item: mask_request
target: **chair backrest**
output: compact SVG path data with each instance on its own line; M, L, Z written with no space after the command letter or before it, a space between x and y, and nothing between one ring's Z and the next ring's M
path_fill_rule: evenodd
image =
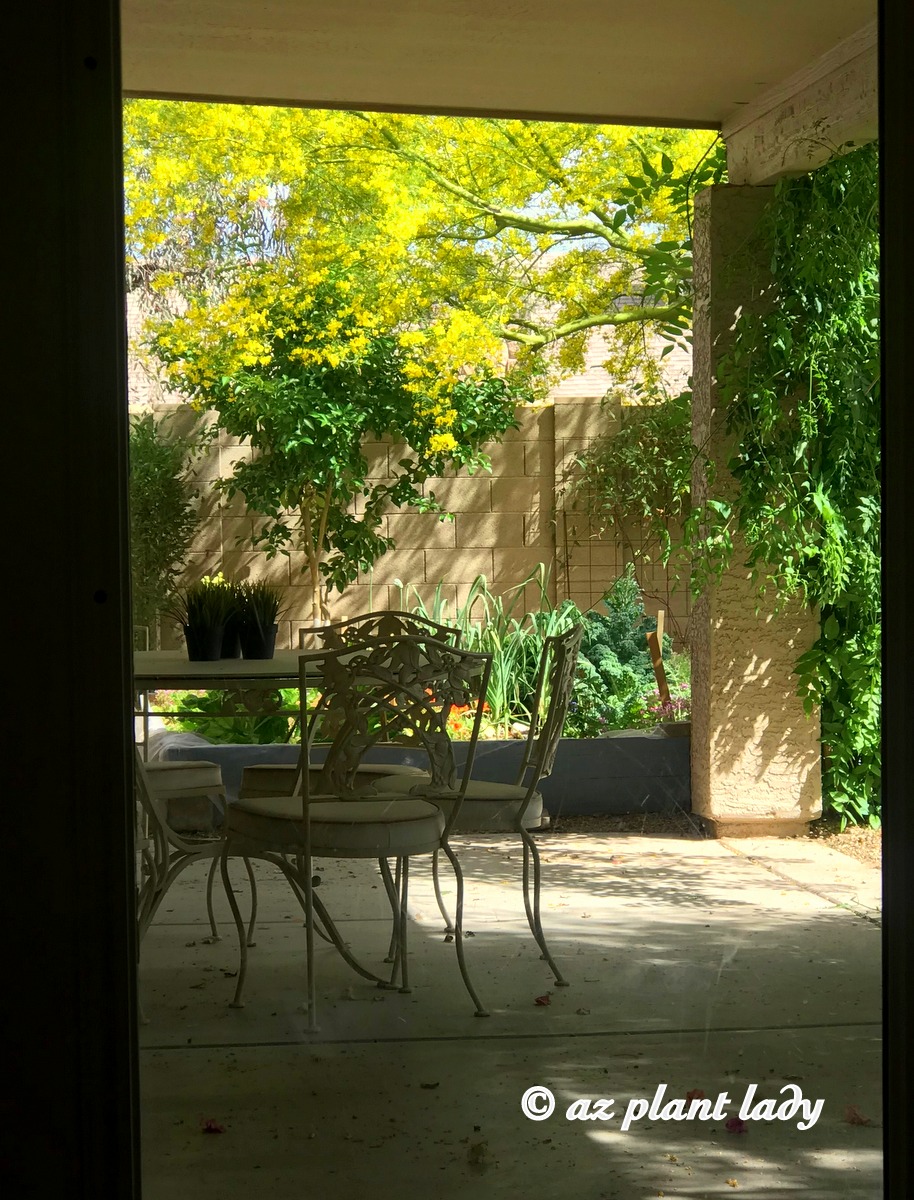
M452 825L471 774L492 661L490 655L471 652L428 637L405 636L398 638L381 638L356 646L309 652L299 658L302 689L314 682L315 667L322 677L321 694L317 707L303 713L302 759L297 781L306 805L320 794L365 799L355 774L363 756L393 728L428 754L431 781L410 787L433 799L437 796L455 800L448 822ZM472 717L471 735L463 771L458 779L449 728L455 710ZM323 762L312 762L310 748L318 738L329 745Z
M458 628L441 624L416 614L395 610L382 610L373 612L320 627L315 630L303 629L299 631L299 646L304 647L306 638L315 634L327 648L335 648L368 642L374 639L410 636L430 638L456 646L461 644L461 632Z
M531 707L531 724L517 781L518 785L525 786L532 791L540 781L551 774L572 694L579 649L584 631L583 623L578 623L564 633L546 638L538 667L534 698Z

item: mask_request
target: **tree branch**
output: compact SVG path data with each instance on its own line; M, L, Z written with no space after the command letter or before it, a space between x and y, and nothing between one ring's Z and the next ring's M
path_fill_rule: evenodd
M676 304L646 308L636 308L590 315L567 322L547 330L540 328L535 332L523 333L518 330L523 327L532 330L537 328L522 321L510 322L498 331L500 336L506 339L521 343L529 348L538 349L589 328L608 326L620 326L668 318L683 312L687 303L683 301Z

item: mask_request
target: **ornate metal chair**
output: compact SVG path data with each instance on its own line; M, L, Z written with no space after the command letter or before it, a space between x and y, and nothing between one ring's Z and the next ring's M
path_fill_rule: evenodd
M145 763L136 749L136 796L144 827L139 838L139 880L137 902L138 942L142 940L168 890L177 877L192 863L203 859L211 862L207 880L206 902L212 940L219 940L212 900L214 879L223 844L223 836L193 840L183 837L172 828L167 818L167 802L170 798L200 795L226 795L218 764L199 761L191 763ZM256 885L249 860L244 857L251 888L252 908L247 941L252 945L257 903Z
M571 695L583 626L579 624L563 634L546 638L538 667L534 697L531 707L531 723L519 771L514 784L497 783L474 777L468 782L461 809L452 826L457 831L484 828L487 821L491 825L493 811L502 818L509 817L523 844L523 895L526 914L531 931L559 986L567 985L548 947L541 920L541 867L538 849L529 829L540 827L543 817L543 799L538 789L541 782L551 774ZM437 858L432 858L436 896L449 933L453 929L438 885ZM377 779L371 789L377 795L393 794L398 790L389 779ZM474 812L478 808L484 811L483 817Z
M229 806L222 860L224 872L230 854L250 854L273 863L284 873L305 911L309 1024L316 1029L314 950L315 916L344 959L364 977L382 986L408 991L407 918L409 863L412 856L444 853L453 867L457 883L456 909L452 929L459 969L478 1016L487 1015L470 980L465 962L462 927L464 877L448 840L469 782L491 665L491 656L471 653L429 638L404 637L374 641L362 646L309 652L301 657L301 689L314 678L307 665L317 666L323 678L321 698L315 710L302 710L303 732L301 757L293 795L246 797ZM348 950L312 886L312 856L323 858L376 858L382 863L382 876L394 919L392 968L385 978L359 964ZM432 770L410 794L395 794L368 798L357 772L364 755L375 745L386 725L415 740L427 753ZM475 712L471 743L463 771L458 779L447 723L453 708ZM241 1007L247 966L247 947L240 911L228 886L227 892L239 934L241 961L233 1006ZM318 739L329 744L325 760L316 763L311 748ZM390 858L398 865L396 883L389 869Z
M460 645L461 631L415 614L394 610L373 612L314 629L300 629L299 646L304 647L307 639L316 635L326 648L339 649L376 640L410 636L430 638L456 646ZM260 764L243 769L239 798L291 794L294 785L297 767L293 764ZM423 773L420 768L402 764L370 762L360 764L359 773L368 783L377 777L410 775L420 778Z
M459 646L461 642L461 631L455 627L442 624L420 615L398 610L379 610L313 629L300 629L299 634L299 646L304 649L308 637L316 634L327 648L338 648L379 638L410 636L430 637L443 642Z

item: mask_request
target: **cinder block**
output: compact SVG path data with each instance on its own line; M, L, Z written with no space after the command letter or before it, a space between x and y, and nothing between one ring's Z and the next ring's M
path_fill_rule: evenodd
M456 543L455 525L452 520L443 520L434 514L411 514L395 513L387 518L389 535L394 541L397 549L410 548L441 548L454 547ZM454 482L463 483L467 481L460 480Z
M550 403L536 408L522 407L517 409L518 428L508 430L504 437L504 441L533 441L540 440L551 441L554 435L554 424L553 407Z
M388 477L388 444L381 442L367 442L362 445L362 452L368 464L367 477L371 479L382 479Z
M548 549L554 549L555 543L555 521L553 516L545 512L523 513L523 546L528 547L542 547L544 551Z
M491 499L492 511L496 513L529 513L543 506L549 506L551 497L545 481L527 476L522 478L502 479L493 479L491 487Z
M464 476L453 479L446 479L439 481L429 481L426 487L426 494L434 493L435 499L449 512L481 512L492 511L491 490L493 484L487 473L471 477Z
M554 476L555 458L555 441L545 442L528 441L523 443L524 451L524 474L532 476L542 476L550 477Z
M399 579L406 583L425 581L425 559L423 550L406 548L401 545L394 549L388 551L378 559L370 573L360 573L358 584L367 586L371 585L383 592L385 596L387 586L393 584L395 579Z
M461 513L455 517L457 548L508 546L520 547L524 545L524 517L521 513L501 512L479 514Z
M555 437L557 441L569 438L578 438L591 439L610 432L618 425L619 417L611 408L602 406L599 402L587 401L580 403L560 403L555 405Z
M483 447L483 451L490 459L492 475L499 477L506 477L523 476L525 472L525 466L524 447L528 444L521 442L509 442L500 444L490 444Z
M220 451L218 447L212 445L205 454L195 460L191 465L188 471L188 481L192 483L205 482L210 482L219 478L222 473L220 465Z
M250 517L232 517L223 517L221 524L222 544L225 550L233 550L246 548L251 549L250 540L253 532L254 522Z
M233 473L234 463L242 461L250 461L252 456L252 449L250 445L241 445L237 446L222 446L219 451L220 471L223 476L228 477Z
M222 553L209 551L203 552L191 551L187 556L184 571L181 578L182 587L198 582L205 576L217 574L222 567Z
M505 589L521 583L542 562L548 567L551 561L551 556L544 557L542 551L536 548L523 549L497 549L493 551L493 589L502 593Z
M248 580L263 580L275 586L282 587L288 586L291 581L289 560L283 554L268 560L264 552L251 550L226 549L223 554L222 568L226 577L237 581Z
M470 584L481 574L491 577L493 569L492 551L478 548L453 551L425 551L425 582L435 585L440 581L449 584L463 583Z
M402 595L397 587L388 587L387 608L412 610L420 601L431 614L435 602L437 585L433 583L418 583L411 587L406 595ZM449 583L441 585L438 594L445 606L444 613L445 617L452 617L455 611L457 591L456 585Z
M216 516L203 522L198 529L193 540L193 550L199 553L221 553L223 546L223 525L221 517L217 512Z

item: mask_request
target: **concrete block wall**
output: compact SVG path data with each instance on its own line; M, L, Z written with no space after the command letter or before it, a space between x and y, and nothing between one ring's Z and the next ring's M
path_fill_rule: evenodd
M382 531L395 540L396 548L383 555L371 572L361 574L342 596L332 593L329 606L335 620L380 608L400 608L404 602L411 608L419 597L430 608L437 592L451 614L465 603L474 580L483 574L491 591L516 601L516 613L540 607L539 587L531 582L520 597L516 588L542 563L548 570L548 596L553 602L570 596L583 610L598 604L610 584L622 573L641 534L637 527L615 536L597 537L584 515L566 507L567 472L574 455L619 419L617 414L588 397L562 397L554 403L518 410L518 428L509 431L502 443L488 448L493 470L472 475L452 472L425 485L451 512L448 518L391 508L384 518ZM251 454L250 448L223 434L195 464L191 475L198 491L203 522L187 561L186 583L220 570L235 579L264 578L284 589L286 606L277 644L283 647L297 646L298 632L311 613L304 556L300 551L269 559L249 544L258 516L246 512L241 497L228 498L212 486L217 478L230 476L234 462ZM687 635L689 599L685 588L674 589L664 569L654 566L644 569L648 611L653 613L661 602L668 611L667 625L682 645ZM389 439L367 444L371 478L387 478L405 448ZM186 423L191 414L183 406L159 402L152 409ZM162 646L179 646L181 636L172 628L161 629Z
M401 583L410 589L409 604L418 596L430 606L437 589L451 612L465 601L474 580L482 573L491 591L508 595L542 562L549 571L549 599L573 598L584 610L598 603L611 583L622 573L643 539L636 525L601 538L582 512L572 510L567 494L568 473L576 453L620 421L620 408L600 404L611 382L603 367L610 335L596 330L587 347L583 371L560 382L543 406L519 410L518 427L487 449L493 470L472 475L453 472L426 485L453 514L449 519L392 508L384 517L384 530L397 544L345 592L331 597L331 614L336 618L402 604ZM203 522L187 561L186 583L221 570L233 578L265 578L284 589L288 606L277 644L288 647L298 645L298 630L311 612L303 556L299 551L269 560L249 543L257 519L238 496L230 499L213 488L215 480L230 476L234 462L251 454L250 448L222 433L192 468ZM141 349L144 316L135 293L128 296L129 388L132 411L171 415L181 429L192 425L194 413L167 393ZM655 564L639 567L649 613L662 605L667 611L667 627L681 646L687 641L691 606L686 586L676 586L670 572ZM370 479L386 479L406 448L389 438L365 444ZM666 381L671 390L684 385L689 371L688 355L678 349L664 359ZM539 607L539 589L529 584L515 611ZM180 638L174 629L161 629L162 646L178 645ZM360 512L361 498L355 499L354 512Z

